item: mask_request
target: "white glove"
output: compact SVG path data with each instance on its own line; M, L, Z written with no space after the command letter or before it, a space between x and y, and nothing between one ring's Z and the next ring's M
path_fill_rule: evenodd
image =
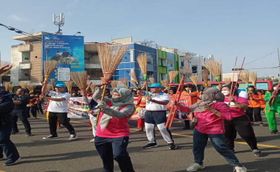
M106 103L107 102L101 101L96 105L96 108L98 108L102 109L106 107L107 106Z

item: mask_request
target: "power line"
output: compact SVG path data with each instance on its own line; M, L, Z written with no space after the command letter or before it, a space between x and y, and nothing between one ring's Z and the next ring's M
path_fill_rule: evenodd
M280 67L280 66L273 66L269 67L264 67L250 68L246 68L246 70L256 70L269 69L275 69Z
M41 37L39 36L35 36L32 34L21 30L11 26L6 25L2 23L0 23L0 27L1 26L5 28L18 34L30 36L39 40L41 40Z
M247 65L253 63L259 60L272 55L276 53L277 52L273 51L265 55L254 59L244 64Z

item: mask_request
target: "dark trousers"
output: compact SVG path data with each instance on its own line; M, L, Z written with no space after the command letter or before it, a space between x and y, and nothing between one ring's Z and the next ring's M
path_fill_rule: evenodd
M44 114L42 106L42 103L39 102L37 105L37 107L38 111L42 114Z
M19 154L17 149L13 142L10 140L11 130L11 126L2 126L0 129L0 154L1 156L3 152L7 158L7 162L10 161L10 162L18 159L19 158Z
M30 109L31 113L34 118L37 118L37 112L38 108L37 110L37 105L33 105L35 106L31 106Z
M21 110L16 110L18 109L12 111L12 133L15 133L19 132L17 124L18 118L21 120L25 128L25 132L28 134L31 134L31 128L30 124L28 120L27 114L23 112L25 111Z
M68 130L70 134L75 134L75 131L73 127L70 123L70 119L67 117L67 113L63 113L49 112L48 120L49 124L50 134L54 136L57 136L57 121L59 120L60 123Z
M240 166L239 160L238 160L233 151L228 148L225 138L223 134L203 134L196 130L194 130L193 141L193 151L195 162L201 165L203 165L204 155L204 151L208 141L208 138L210 138L210 140L213 146L219 154L223 156L228 162L230 165L235 166Z
M248 116L251 122L262 122L261 112L261 108L253 108L249 107L248 109L247 107L246 113Z
M241 138L245 140L252 150L254 149L258 149L257 146L257 142L255 134L250 121L247 116L243 115L245 116L237 117L230 121L226 121L225 119L225 136L227 140L227 144L228 144L230 149L234 150L234 141L236 137L237 133L241 136Z
M129 137L112 138L108 138L98 137L99 136L95 137L95 143L96 149L100 156L103 162L103 171L106 172L113 172L114 170L114 158L118 163L119 167L122 172L134 172L133 166L131 160L127 151L128 141L129 141Z

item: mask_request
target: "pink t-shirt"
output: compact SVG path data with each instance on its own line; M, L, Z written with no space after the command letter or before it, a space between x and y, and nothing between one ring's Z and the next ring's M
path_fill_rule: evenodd
M212 104L211 105L210 107L214 109L219 111L221 116L220 117L215 114L209 110L207 110L200 112L194 112L194 115L197 119L197 123L195 127L195 129L204 134L224 134L225 131L224 126L224 120L230 120L232 119L230 111L230 109L227 104L226 104L223 102L216 102ZM180 110L185 112L189 112L190 110L188 107L179 105Z
M230 110L232 118L236 118L242 116L246 114L244 109L239 108L235 107L231 107L230 105L230 101L228 96L226 97L225 98L224 102L230 106ZM240 97L234 96L234 98L235 102L248 105L248 99Z
M99 123L102 118L103 114L104 113L101 113L99 119L100 119L97 125L96 134L96 136L100 137L109 138L116 138L129 136L130 132L128 122L129 117L122 118L112 117L109 122L109 123L105 129L101 129L100 125ZM121 111L123 107L119 107L121 108L119 110Z

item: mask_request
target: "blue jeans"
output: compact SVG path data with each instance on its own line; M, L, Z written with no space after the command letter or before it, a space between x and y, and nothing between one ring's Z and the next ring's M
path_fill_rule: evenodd
M19 158L19 154L16 147L12 141L10 139L11 131L11 127L9 126L2 126L0 129L0 154L4 153L5 154L7 158L7 162L10 161L14 161L18 159Z
M193 137L193 153L195 161L195 162L201 165L203 165L204 155L204 151L207 144L208 139L209 137L212 144L218 153L222 155L228 162L230 165L235 166L241 166L240 162L239 161L232 150L231 151L226 143L226 141L225 136L222 134L203 134L196 130L194 130Z
M114 159L117 161L122 172L134 172L133 166L131 160L127 151L127 148L129 137L111 138L105 138L96 136L95 139L95 143L96 149L100 156L103 162L103 171L106 172L113 172L114 170Z

